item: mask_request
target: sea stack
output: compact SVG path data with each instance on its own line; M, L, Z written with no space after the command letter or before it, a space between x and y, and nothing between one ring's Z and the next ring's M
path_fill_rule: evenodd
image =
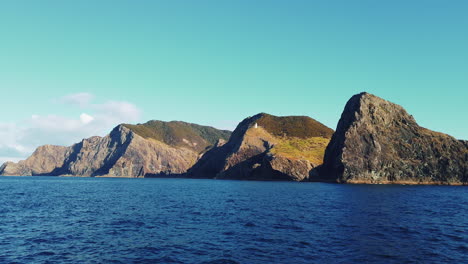
M340 119L336 130L326 150L323 167L322 166L320 176L322 180L342 183L366 183L375 184L379 183L418 184L433 184L466 185L468 181L468 145L466 141L458 140L446 134L435 132L419 126L413 117L407 113L403 107L368 93L360 93L352 97L347 103Z
M237 127L226 144L219 144L206 153L188 172L188 177L199 178L233 179L248 180L281 180L304 181L309 179L314 173L314 169L322 163L325 149L334 131L314 119L304 116L290 116L280 117L262 113L243 120Z

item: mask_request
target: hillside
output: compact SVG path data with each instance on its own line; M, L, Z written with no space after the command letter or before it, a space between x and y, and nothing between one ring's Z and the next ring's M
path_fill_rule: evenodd
M334 131L313 119L305 116L290 116L280 117L262 113L245 119L239 124L226 144L214 148L207 152L188 172L189 177L202 178L247 179L286 180L294 180L299 181L308 179L312 170L322 163L325 149Z
M129 129L138 135L146 139L151 139L162 142L173 147L185 147L200 152L204 151L207 147L213 146L219 139L228 140L231 133L231 131L217 129L212 127L199 125L180 121L172 121L168 122L152 120L143 124L132 125L130 124L123 124L123 126Z
M217 140L226 140L231 133L210 127L176 121L172 122L151 121L144 124L132 125L127 124L116 126L106 137L91 137L69 147L53 146L41 146L27 159L18 163L7 162L0 167L0 175L15 175L19 176L36 175L44 175L57 176L62 175L85 176L139 177L146 177L162 175L184 174L199 158L203 151L210 148Z

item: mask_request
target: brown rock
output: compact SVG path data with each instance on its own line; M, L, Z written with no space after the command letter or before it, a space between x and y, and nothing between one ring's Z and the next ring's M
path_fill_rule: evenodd
M49 175L53 176L62 175L87 176L136 177L148 177L162 175L184 174L198 159L201 151L211 146L210 144L228 137L230 132L217 130L213 128L180 122L167 122L167 126L172 126L173 130L166 130L160 131L160 127L149 126L145 124L132 126L128 125L120 125L113 129L111 133L104 137L92 137L70 147L46 146L39 147L27 160L17 163L5 163L0 169L0 175ZM173 141L158 140L152 137L145 137L139 135L142 130L144 135L150 133L157 134ZM166 122L154 121L159 125ZM130 128L134 128L138 132L135 132ZM176 123L175 127L172 123Z
M228 142L220 146L215 147L206 153L188 172L188 177L202 178L261 180L293 180L298 181L307 180L312 169L321 163L326 145L334 131L309 117L300 116L278 117L266 114L259 114L242 121L236 128Z
M467 184L468 172L468 151L467 144L448 135L432 131L419 126L411 115L406 112L402 107L367 93L362 93L352 97L347 103L332 139L327 148L321 175L321 179L345 183L393 183L416 184Z
M45 146L38 147L32 155L27 159L23 161L16 163L10 162L6 162L0 169L0 174L7 176L14 176L18 175L20 176L43 175L51 175L56 168L63 166L65 159L71 152L71 148L69 147L58 146L48 145L43 145Z

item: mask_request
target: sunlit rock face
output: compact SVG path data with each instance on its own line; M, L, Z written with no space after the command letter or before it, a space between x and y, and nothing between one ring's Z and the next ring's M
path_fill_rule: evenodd
M113 129L111 133L104 137L93 137L86 139L70 147L52 146L48 145L39 147L27 160L16 163L7 162L0 169L0 175L30 176L35 175L44 175L57 176L61 175L84 176L138 177L148 177L162 175L177 175L184 174L202 155L208 149L221 140L229 139L230 132L183 122L173 122L151 121L145 124L133 125L120 125Z
M454 138L448 135L429 130L418 125L412 116L407 113L403 107L367 93L362 93L352 97L347 103L332 139L326 150L323 166L321 170L321 178L325 180L346 183L391 183L414 184L467 184L468 151L466 142Z
M208 178L254 180L287 180L300 181L309 180L315 168L322 163L325 149L334 131L308 116L293 116L279 117L262 113L243 120L237 127L228 142L209 150L189 171L187 176L197 178Z

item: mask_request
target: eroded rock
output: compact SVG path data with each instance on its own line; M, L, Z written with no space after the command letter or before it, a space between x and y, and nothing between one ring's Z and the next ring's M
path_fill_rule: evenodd
M224 140L229 136L230 132L183 122L167 122L166 127L160 129L162 121L151 121L151 127L146 124L138 125L120 125L113 129L111 133L104 137L92 137L84 140L70 147L52 146L48 145L39 147L27 160L16 163L6 162L0 169L0 174L21 176L34 175L45 175L56 176L60 175L89 176L134 177L146 177L164 175L183 174L197 161L203 151L218 141ZM152 135L158 135L167 140L156 140ZM152 126L157 122L158 127ZM171 129L167 129L168 125Z
M204 178L259 180L291 180L300 181L307 180L312 169L321 164L326 146L334 131L309 117L300 116L278 117L266 114L259 114L242 121L236 128L228 142L220 146L215 147L206 153L188 172L188 177Z
M346 183L392 183L415 184L467 184L468 151L466 142L461 141L442 133L435 132L419 126L411 115L407 113L403 107L367 93L362 93L352 97L347 103L332 139L326 150L324 164L321 170L321 178L325 180Z

